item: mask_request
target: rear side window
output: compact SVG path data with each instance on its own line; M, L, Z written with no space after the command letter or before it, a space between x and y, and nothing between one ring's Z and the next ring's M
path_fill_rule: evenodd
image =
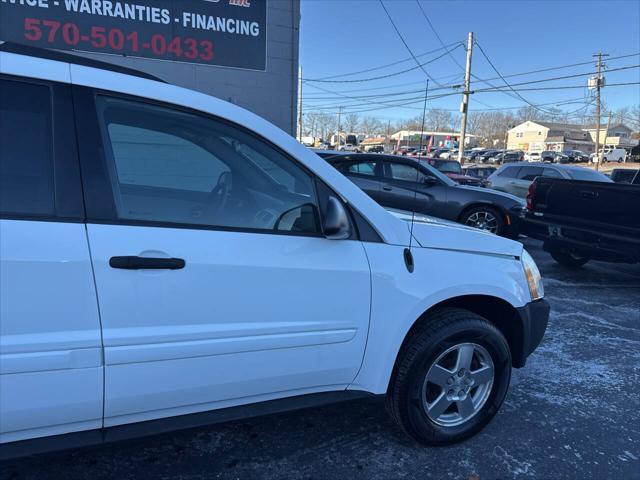
M368 176L375 176L376 166L377 162L361 162L359 163L343 163L338 165L337 167L339 171L345 174L356 174Z
M517 178L520 167L509 167L502 170L499 174L498 172L498 176L508 178Z
M550 168L544 168L543 171L543 177L554 178L563 178L561 174L555 170Z
M542 176L543 172L543 168L539 167L522 167L518 174L518 178L522 180L529 181L533 181L537 177Z
M55 216L54 162L51 91L48 86L4 80L0 80L0 213L12 215L47 216Z

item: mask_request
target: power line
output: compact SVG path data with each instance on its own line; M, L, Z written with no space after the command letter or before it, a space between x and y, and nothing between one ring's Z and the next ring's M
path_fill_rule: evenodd
M441 45L446 49L446 48L442 39L436 30L425 11L422 6L419 0L415 0L423 16L427 22L429 26ZM450 54L449 56L456 65L464 72L464 67Z
M554 90L577 89L581 89L585 88L584 85L572 85L568 86L542 87L519 89L516 91L547 91ZM393 105L394 108L410 105L423 101L425 97L422 96L416 97L399 100L404 103L398 103ZM473 93L502 93L513 90L500 90L492 88L474 90ZM636 85L640 85L640 82L625 82L621 83L611 83L606 86L608 87L629 86ZM361 113L371 111L381 110L383 107L377 107L363 110L351 110L345 113ZM430 97L431 100L447 97L454 95L458 95L458 93L446 93ZM555 112L549 111L543 111L543 113L550 115L556 114ZM351 105L350 107L364 106L365 104ZM532 107L540 110L536 106ZM322 110L323 108L316 108Z
M475 40L475 45L478 47L484 58L485 58L492 68L510 90L519 98L524 102L533 107L539 110L544 113L549 113L542 109L541 109L518 93L508 82L497 69L486 53L479 43Z
M443 86L428 73L421 64L409 46L401 33L392 18L384 4L383 0L378 0L395 31L407 50L413 58L417 65L419 65L424 74L439 87ZM448 55L449 50L444 53Z
M365 73L382 69L404 63L413 59L412 57L408 57L408 58L390 63L358 71L347 73L323 77L318 78L314 79L302 79L305 81L319 82L324 80L328 80ZM457 44L461 44L461 42L454 42L446 46L443 44L441 48L439 48L420 54L416 56L418 58L438 52L441 50L445 49L445 50Z
M406 73L412 71L416 70L420 68L425 73L424 66L434 62L445 56L449 52L445 52L445 53L434 58L426 62L422 63L418 63L416 67L412 67L407 69L392 73L384 75L362 79L340 80L314 80L306 79L305 83L311 82L316 83L357 83L373 81L388 78ZM459 44L450 51L452 51L462 46ZM443 84L438 84L441 86Z
M308 100L332 100L336 99L335 95L344 98L348 98L352 100L363 101L367 99L377 99L391 97L397 97L403 95L409 95L422 92L422 90L410 90L399 92L393 92L370 95L361 95L351 96L314 86L313 85L312 87L334 95L330 96L316 97L308 96ZM536 84L553 81L589 76L593 75L593 72L586 72L576 74L533 80L511 84L508 86L512 87ZM613 72L626 70L640 68L640 64L635 65L631 65L610 69L609 72ZM496 90L504 92L503 87L495 86L488 88L471 90L474 92L482 92ZM446 86L439 89L431 89L434 90L444 90L448 89ZM400 98L396 100L406 100ZM452 87L458 87L456 85Z

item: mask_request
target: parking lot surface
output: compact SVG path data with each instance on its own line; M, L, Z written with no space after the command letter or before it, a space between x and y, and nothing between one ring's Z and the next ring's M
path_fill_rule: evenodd
M370 479L415 478L426 479L593 478L640 479L640 265L628 266L593 262L574 272L556 265L534 240L524 242L536 260L545 278L546 295L552 306L550 324L543 342L523 369L513 371L511 389L501 410L486 430L463 444L440 448L422 448L404 437L387 417L381 399L375 398L225 424L95 449L44 455L6 463L0 467L1 479L119 479L149 478L164 479Z

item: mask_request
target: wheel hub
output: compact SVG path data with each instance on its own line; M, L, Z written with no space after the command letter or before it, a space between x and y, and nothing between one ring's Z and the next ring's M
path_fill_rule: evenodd
M451 375L447 381L447 387L448 387L446 395L447 400L452 401L464 401L475 383L468 370L460 369L457 373Z

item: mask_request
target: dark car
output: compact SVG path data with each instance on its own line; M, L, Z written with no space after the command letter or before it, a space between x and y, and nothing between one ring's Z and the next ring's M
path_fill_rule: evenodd
M612 170L610 176L611 180L617 183L640 184L640 169L626 169L618 168Z
M420 213L454 221L467 225L490 231L499 235L515 238L518 234L517 220L525 205L522 200L510 195L482 188L458 184L422 159L380 154L367 154L349 155L339 154L334 156L322 155L325 159L381 205L390 208Z
M567 150L562 153L565 155L569 158L569 162L571 163L575 163L588 162L589 160L589 155L581 151L577 150Z
M516 152L501 152L491 157L487 160L490 163L498 164L511 163L522 161L523 156Z
M501 151L494 149L489 149L480 154L475 157L475 161L482 163L486 163L489 162L489 159L496 156Z
M384 147L380 145L375 145L377 146L365 147L365 151L368 153L383 153L384 151Z
M477 178L465 175L460 164L457 160L447 160L430 158L432 159L427 159L428 163L440 171L459 184L465 185L480 186L482 182Z

